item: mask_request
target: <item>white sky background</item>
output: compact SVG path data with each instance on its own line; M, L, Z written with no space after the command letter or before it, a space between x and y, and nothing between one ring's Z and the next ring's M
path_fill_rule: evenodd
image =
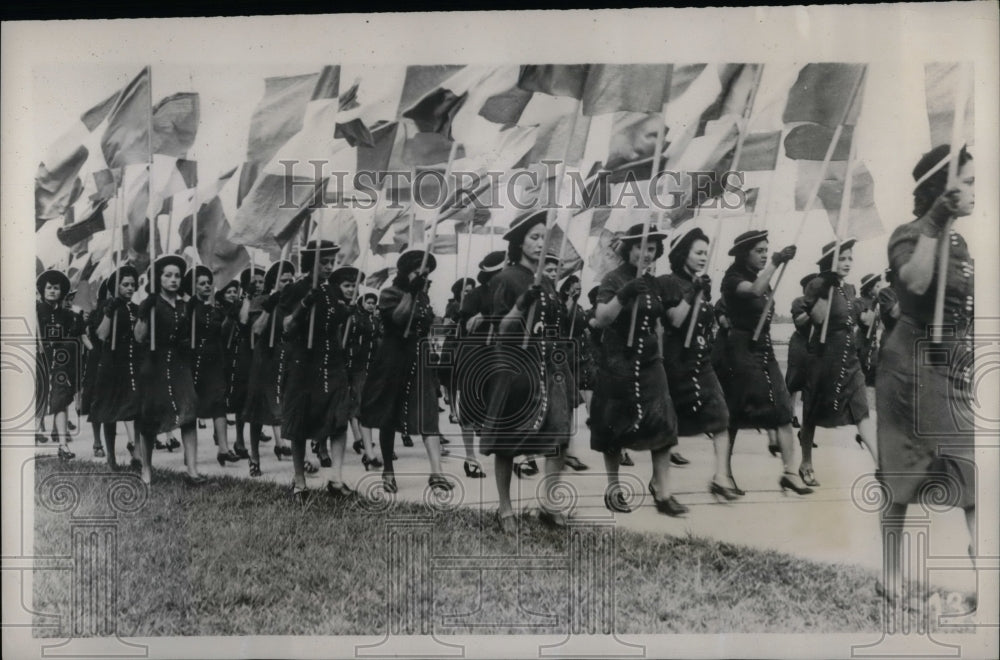
M360 97L364 104L388 91L406 63L478 63L568 61L572 62L613 61L622 55L592 46L578 56L566 51L545 58L541 53L479 53L473 58L459 50L429 58L406 54L401 43L368 65L356 63L369 54L362 48L341 51L334 47L297 48L287 52L267 42L232 57L230 40L201 45L203 58L193 62L183 51L153 49L136 42L114 45L113 38L126 34L124 22L106 22L110 34L100 45L116 55L81 57L66 61L41 61L30 67L31 89L28 98L33 136L32 156L24 160L22 176L29 177L49 146L85 111L130 81L146 63L152 65L153 102L179 91L197 91L201 97L201 119L196 144L188 156L198 161L200 180L215 176L244 161L251 114L263 93L265 77L316 72L323 64L342 64L341 88L361 77ZM895 39L887 32L880 35L887 50L871 53L824 48L824 38L814 33L808 43L792 39L792 52L757 52L745 42L732 53L719 52L718 46L703 54L704 43L692 48L671 48L656 54L659 61L738 61L778 63L783 67L814 61L865 61L870 63L861 115L856 133L858 157L866 163L874 179L876 203L887 232L883 236L860 243L855 249L854 283L865 273L879 271L886 266L885 243L893 227L911 219L912 167L930 145L924 101L923 62L950 59L944 56L925 59L901 56L889 47ZM764 175L765 184L760 203L766 206L766 222L775 248L792 241L802 214L794 211L795 163L781 157L775 176ZM834 236L823 211L811 212L798 252L778 293L777 310L784 313L798 291L797 280L812 270L820 248ZM713 275L717 285L730 259L724 255L734 235L747 228L747 220L735 219L723 227ZM454 259L442 254L432 290L436 304L441 306L456 275ZM49 222L38 237L37 251L45 264L66 251L55 239L56 222ZM823 26L822 32L835 33L834 24L812 20L798 12L793 21L804 34ZM235 213L236 181L234 177L222 195L231 221ZM491 245L485 237L473 237L471 268ZM178 21L157 21L163 27L180 28L186 23ZM970 240L975 257L983 258L982 244ZM982 220L982 205L974 217L962 221L965 226ZM981 88L986 69L975 71ZM465 251L469 242L463 235L459 247ZM977 111L980 120L990 115ZM206 21L188 21L193 26Z

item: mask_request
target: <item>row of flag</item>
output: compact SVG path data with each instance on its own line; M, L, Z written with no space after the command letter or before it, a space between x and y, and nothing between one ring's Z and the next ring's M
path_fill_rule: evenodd
M782 152L796 164L795 208L825 210L836 229L845 181L851 188L847 233L863 239L884 232L874 201L874 183L862 160L849 160L862 102L866 65L818 62L777 72L768 64L637 64L409 66L392 95L367 98L364 80L342 81L341 67L332 65L307 75L267 78L250 123L245 161L216 176L200 177L190 152L197 136L200 114L198 93L181 91L153 104L149 66L119 91L80 115L79 123L56 142L39 165L36 176L36 229L58 220L57 239L68 248L71 280L95 283L125 259L143 270L152 256L176 251L210 267L220 281L228 281L263 250L268 260L312 237L330 238L343 246L341 261L388 273L386 256L428 243L436 253L457 253L460 235L496 237L517 213L510 201L514 182L535 174L534 184L516 189L518 201L552 199L572 181L587 194L572 210L559 213L551 244L562 251L566 273L586 265L599 273L615 265L611 249L615 235L642 218L639 207L648 202L648 186L636 185L663 171L680 172L680 179L664 178L661 193L682 201L662 215L674 227L725 195L721 185L709 185L693 198L691 173L741 171L757 176L742 209L718 217L753 215L761 186L767 188ZM959 66L931 64L926 67L927 107L933 136L949 138L954 110L951 97ZM450 169L482 175L441 191L440 176L424 176L418 189L388 177L386 173L439 174ZM236 216L227 217L220 195L227 185L236 185ZM354 185L353 173L373 173L366 190ZM353 204L375 190L379 201L370 209ZM565 163L561 180L547 162ZM838 132L829 164L823 158ZM438 208L417 202L444 199Z

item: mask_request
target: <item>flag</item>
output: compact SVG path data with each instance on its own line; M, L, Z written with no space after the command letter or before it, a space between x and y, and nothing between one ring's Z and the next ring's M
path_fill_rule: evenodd
M57 238L64 246L71 247L88 239L94 234L105 229L104 209L108 201L103 201L91 210L90 214L79 221L57 229Z
M820 124L804 124L793 127L787 134L784 141L786 157L796 160L805 160L822 161L834 137L834 130ZM851 143L853 135L853 126L844 126L837 144L834 149L831 161L843 161L849 158Z
M584 115L592 115L622 111L653 113L662 111L664 103L668 100L671 87L672 64L606 64L589 66L582 98L582 111Z
M733 164L733 170L742 172L753 171L772 171L776 169L781 139L781 131L765 132L747 133L744 139L739 161Z
M587 77L589 65L531 65L521 66L517 83L520 89L532 92L538 92L555 96L566 96L576 99L582 99Z
M925 67L925 79L926 105L930 129L932 147L951 143L952 137L956 99L962 76L968 76L967 86L968 94L965 111L962 140L967 146L974 142L974 100L971 64L949 63L927 63Z
M108 167L115 168L141 163L149 163L151 159L151 134L152 114L150 80L150 69L147 65L142 72L119 93L108 116L108 124L101 140L101 148Z
M852 126L856 124L863 94L863 80L867 65L859 64L831 63L812 63L803 67L790 91L783 115L784 123L805 122L817 123L832 129L841 124Z
M365 282L365 286L376 290L381 288L390 278L395 276L395 267L388 267L377 270L368 276Z
M870 173L861 161L853 162L850 206L846 233L841 237L853 236L861 240L884 234L884 229L874 201L874 183ZM822 208L826 210L832 227L837 230L848 161L840 161L834 163L830 163L816 199L811 208ZM801 160L798 163L798 175L795 192L795 206L798 211L806 210L805 206L822 168L822 162Z
M721 91L713 101L701 114L696 136L703 135L708 122L730 115L742 116L752 93L757 71L761 65L735 64L723 64L718 67L719 80Z
M564 162L568 165L580 165L586 149L590 122L590 118L586 116L576 117L575 124L573 115L565 115L540 127L535 137L534 145L530 149L513 167L523 169L548 161Z
M199 108L199 95L195 93L178 93L163 99L153 108L152 115L153 134L152 139L152 152L177 158L185 158L196 137L200 117Z

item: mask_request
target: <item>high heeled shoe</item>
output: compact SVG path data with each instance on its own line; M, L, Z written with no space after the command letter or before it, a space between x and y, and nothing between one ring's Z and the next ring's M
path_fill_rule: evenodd
M192 475L188 474L185 474L184 479L187 484L193 486L199 486L204 484L207 482L207 478L201 474Z
M780 453L780 446L776 444L768 444L768 450L772 457L777 457Z
M70 460L75 458L75 454L67 448L61 445L58 449L58 455L59 459L66 461Z
M250 458L249 452L244 445L235 444L231 451L239 460L244 460Z
M713 480L710 482L709 489L710 494L716 497L717 500L723 499L728 502L737 500L740 496L732 489L728 487L719 484Z
M403 446L408 447L413 447L414 445L413 441L410 435L406 434L402 434L402 442Z
M509 534L515 532L517 527L516 513L511 513L507 515L501 515L498 510L497 514L497 518L496 522L498 531L502 534Z
M463 461L463 467L466 477L475 479L484 478L486 477L486 475L478 463L467 461Z
M262 474L259 463L249 460L249 477L260 477Z
M135 448L133 443L131 442L127 442L126 446L127 450L130 455L133 454Z
M794 477L794 474L785 472L779 480L779 486L783 494L787 494L786 491L791 490L800 495L805 495L814 493L813 489L807 486L800 486L793 481L788 477Z
M77 429L76 425L71 421L68 418L66 421L67 426L67 430L71 432L76 431Z
M356 495L356 491L348 487L346 484L342 483L338 486L333 484L333 482L327 481L326 488L327 493L336 499L348 499Z
M819 487L820 483L816 480L814 470L810 467L806 468L799 468L798 474L807 487Z
M739 488L731 474L729 477L729 479L732 484L731 491L740 497L746 496L746 491L740 488Z
M293 483L291 496L293 500L299 504L304 504L307 502L309 495L309 491L307 487L294 484Z
M226 463L235 463L240 461L240 459L231 449L229 452L223 453L221 452L217 454L217 461L221 467L225 467Z
M181 443L174 437L172 436L168 438L167 446L167 450L170 452L181 447Z
M538 514L539 521L550 528L563 529L567 527L569 523L569 516L562 512L549 510L544 507L540 507Z
M797 429L802 427L801 426L800 422L797 416L793 416L792 422L791 423L792 427Z
M398 492L398 487L394 475L390 474L383 474L382 479L382 487L385 492L394 494Z
M865 442L861 435L860 434L856 434L855 436L855 440L857 444L858 444L860 449L865 450L866 448Z
M306 474L314 474L318 472L318 468L309 460L305 460L303 468Z
M262 433L259 441L262 443L266 443L271 441L272 437L268 435Z
M104 448L101 446L95 446L93 449L93 454L94 458L105 458L106 454Z
M583 463L580 459L575 456L571 455L567 455L565 458L564 465L569 468L575 471L584 471L589 469L589 466Z
M275 445L273 449L273 452L276 458L280 462L284 454L281 446Z
M328 468L332 467L332 460L328 453L325 455L319 455L320 466L324 468Z
M627 514L633 512L628 504L620 488L615 489L606 491L604 495L604 506L610 511L618 513Z
M447 478L439 474L429 476L428 484L433 490L449 491L453 490L454 486Z
M361 440L355 440L352 445L352 447L356 454L362 454L363 445Z
M164 443L157 438L154 441L154 450L168 450L168 445Z
M675 452L671 452L670 456L670 460L673 465L680 466L685 466L691 462L680 454Z
M626 451L622 451L621 455L619 459L619 465L624 466L630 467L635 465L634 462Z
M36 432L35 436L35 440L36 444L46 444L49 442L49 438L45 435L41 433Z
M689 512L689 508L678 501L671 495L663 501L654 497L654 504L658 512L673 517L679 517Z

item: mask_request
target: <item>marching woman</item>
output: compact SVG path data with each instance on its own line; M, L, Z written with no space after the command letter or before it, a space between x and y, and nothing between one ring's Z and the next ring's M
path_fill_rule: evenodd
M603 454L609 482L603 499L608 510L623 513L631 512L618 483L619 453L622 449L647 450L652 453L653 473L649 488L658 512L677 517L689 509L673 497L670 482L670 449L677 444L677 419L670 395L660 350L657 325L665 310L677 306L682 297L678 287L665 288L646 271L663 254L665 234L649 228L645 255L641 252L644 224L636 224L622 237L617 252L623 263L604 277L597 295L596 322L603 330L603 348L599 361L599 372L591 409L591 448ZM634 333L631 337L633 309L637 309Z
M527 211L515 219L503 238L508 242L507 265L490 280L491 312L497 323L497 341L488 389L488 405L480 446L481 453L494 456L494 468L499 498L498 523L501 531L513 531L514 512L510 492L515 456L545 454L545 475L541 495L540 520L549 525L566 526L568 516L555 508L557 486L571 432L572 403L575 399L575 389L565 355L547 337L559 330L561 307L551 278L542 277L539 286L532 283L545 247L547 211ZM519 365L516 370L508 365Z
M572 359L571 367L574 377L572 383L574 390L575 403L573 410L577 409L581 403L587 403L583 396L580 385L583 379L584 359L589 341L587 334L587 320L585 314L579 305L579 300L582 290L579 277L575 275L569 275L559 287L559 297L563 307L563 312L560 336L572 341L575 347L575 355ZM589 470L589 466L584 463L575 455L567 452L564 466L577 471ZM570 443L572 449L572 436Z
M226 339L230 367L228 377L226 398L227 412L235 415L236 427L236 436L234 452L241 459L249 457L245 444L243 411L246 405L250 373L253 360L253 349L252 326L262 312L262 304L266 298L262 293L266 271L258 266L242 270L239 278L241 290L240 298L230 311L231 324Z
M791 306L791 315L793 322L794 330L789 340L789 344L785 378L786 386L790 395L793 413L792 426L800 429L800 422L794 414L798 397L805 385L805 381L810 369L810 356L808 344L814 331L806 304L805 291L810 281L819 276L819 273L812 273L799 280L803 295L793 299ZM778 454L779 450L777 445L771 444L769 448L773 456Z
M185 306L179 296L185 269L185 260L178 255L163 255L155 260L151 268L150 293L140 305L133 335L145 348L139 372L140 407L136 425L140 438L140 452L142 463L142 481L148 485L152 478L152 455L156 435L180 428L189 484L200 484L206 480L197 469L196 398L191 367L190 327Z
M223 467L227 462L236 463L241 459L229 449L227 435L226 404L227 382L225 376L224 325L226 321L226 314L213 303L214 277L210 269L200 264L191 268L185 275L182 291L190 297L187 303L187 315L193 327L188 336L193 348L193 379L197 398L196 415L197 419L212 419L219 463Z
M255 338L255 343L245 406L241 418L250 426L250 446L249 473L251 477L261 476L259 447L262 439L264 425L271 425L275 440L274 453L279 462L283 456L292 456L291 446L283 440L281 424L282 420L281 387L287 370L284 352L284 324L275 311L280 301L281 291L294 280L295 266L289 261L280 261L271 265L265 275L263 292L269 296L262 306L263 311L252 327Z
M284 320L288 373L282 392L282 432L292 442L294 473L292 494L298 501L304 501L308 493L305 480L306 466L306 441L310 439L317 443L323 467L332 467L333 471L326 485L327 492L337 498L351 497L355 493L342 481L342 466L348 419L349 395L346 370L346 354L341 342L344 324L349 316L349 309L339 284L358 272L353 269L343 268L334 273L339 247L327 240L308 242L301 254L302 279L283 287L280 298L280 311ZM333 456L326 453L326 438L332 438ZM318 269L317 286L313 286L314 268Z
M803 415L800 436L802 459L799 475L808 486L820 486L815 477L812 460L813 439L816 427L833 428L846 425L856 425L859 434L877 462L874 420L870 417L863 376L858 356L856 329L861 314L853 286L844 282L852 267L854 238L840 243L836 266L833 262L836 242L825 245L819 262L820 274L806 285L805 306L816 329L809 349L811 358L803 392ZM820 341L825 318L827 326L826 342Z
M67 410L77 391L77 357L79 353L80 337L84 331L79 315L65 308L63 302L70 289L70 281L65 274L57 270L47 270L37 277L36 289L42 299L36 305L38 326L39 358L36 362L36 428L40 429L44 415L52 414L54 429L59 445L58 454L61 459L68 460L76 456L68 449Z
M857 343L860 363L865 379L866 388L874 388L877 362L877 349L879 336L878 327L881 323L879 312L878 293L882 286L882 277L878 274L868 274L861 278L858 303L861 307L860 320L857 330Z
M103 309L107 302L107 289L108 281L104 280L99 287L96 304L85 320L84 333L80 338L84 348L83 370L79 395L79 405L78 414L87 416L93 432L93 453L95 458L105 458L106 456L102 442L102 424L94 421L92 416L93 404L97 390L95 386L97 379L97 373L103 348L103 344L97 335L97 329L104 317ZM115 464L109 461L109 466L115 468Z
M788 246L768 257L769 247L767 230L751 230L738 236L729 252L735 260L725 273L721 289L727 317L731 326L726 333L723 369L719 374L729 411L729 451L731 455L738 430L750 428L767 429L770 436L774 432L781 454L784 469L778 483L782 490L790 489L799 494L811 494L812 489L804 485L795 471L795 445L791 423L793 415L790 399L783 376L775 358L770 336L771 307L757 341L752 338L769 297L774 294L769 282L778 267L795 257L796 246ZM730 482L737 495L743 493L730 475Z
M597 360L600 350L602 332L596 325L595 316L597 304L596 300L599 286L595 286L588 293L588 299L590 306L584 314L584 340L581 344L579 377L578 386L588 414L587 423L589 428L589 417L593 392L598 373Z
M715 331L715 313L710 303L711 281L704 272L708 263L709 238L699 227L680 233L672 240L668 257L672 274L658 277L662 290L679 289L682 297L680 303L666 310L663 360L671 397L677 417L677 434L683 437L705 434L714 441L715 473L709 485L710 494L732 501L739 497L730 483L731 469L727 431L729 419L724 395L711 361ZM693 308L699 296L703 298L696 318L692 320ZM693 321L694 327L689 347L685 347L689 326Z
M972 214L975 179L972 156L963 148L957 154L957 178L949 184L947 165L914 190L914 220L893 230L887 249L900 314L894 328L885 336L876 375L879 475L890 505L882 511L883 558L888 584L876 586L891 602L899 599L903 586L900 581L901 536L907 504L930 497L936 510L945 505L964 509L971 540L976 538L974 432L971 384L973 363L974 267L965 238L949 227L953 220ZM936 345L929 342L939 278L944 277L944 322L954 333ZM912 173L917 181L950 154L950 146L941 145L923 156ZM942 274L938 269L938 256L943 247L948 250L948 269ZM946 360L928 360L932 351L949 353ZM974 547L970 542L969 555L975 559Z
M106 282L109 297L101 310L96 335L102 346L95 384L95 394L91 408L90 421L103 427L109 467L117 467L115 447L117 422L124 422L131 454L131 465L135 468L142 468L141 452L135 448L135 422L140 410L141 400L139 374L143 356L142 347L136 340L134 332L140 308L131 301L138 284L138 273L131 265L123 265Z
M360 422L362 426L378 430L383 464L383 488L391 494L398 491L393 468L395 435L397 431L407 435L422 434L431 470L428 483L434 490L452 490L453 484L442 474L437 395L439 388L436 375L430 367L429 345L426 339L431 330L434 316L427 293L427 275L436 268L436 259L428 253L425 267L421 269L424 251L411 250L402 254L397 261L397 272L391 285L380 292L379 310L383 331L383 338L377 350L362 392Z
M350 425L354 439L353 448L356 453L362 454L362 462L366 470L383 467L382 462L375 452L370 428L362 426L359 421L362 394L375 353L381 337L381 326L376 310L378 296L369 292L358 298L354 309L347 347L348 355L348 363L347 368L350 392Z
M461 337L460 326L461 321L460 316L462 302L465 298L476 286L476 281L471 278L463 278L454 282L451 288L452 298L447 301L443 321L444 327L454 327L454 330L445 334L442 350L444 354L453 356L457 355L459 342ZM439 379L444 390L449 408L449 422L458 424L456 401L455 381L456 377L454 359L450 363L441 366L438 371ZM467 456L473 457L472 449L467 446Z

